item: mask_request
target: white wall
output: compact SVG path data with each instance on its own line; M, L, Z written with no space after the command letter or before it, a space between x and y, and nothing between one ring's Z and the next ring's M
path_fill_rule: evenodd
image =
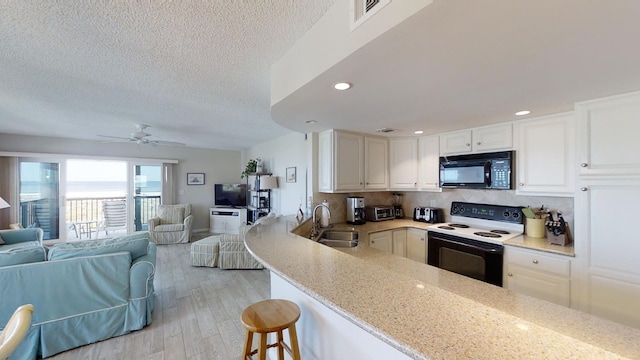
M194 216L194 230L204 230L209 228L209 221L208 210L213 204L215 183L233 183L240 182L241 164L241 152L237 151L204 149L181 147L151 146L141 146L139 150L135 144L107 143L96 141L3 134L0 134L0 151L75 155L79 157L86 156L96 156L118 158L178 159L174 169L174 179L175 189L174 198L176 203L191 203ZM205 185L186 185L186 175L189 172L205 173Z
M306 206L306 188L307 178L311 183L311 169L307 166L309 146L311 139L305 140L305 134L293 132L288 134L254 146L246 150L244 154L241 166L243 170L248 159L261 158L264 162L265 172L269 172L278 177L278 189L272 190L272 212L286 215L295 214L300 204L302 204L303 212ZM287 167L296 167L297 179L295 183L287 183L285 177Z
M304 85L360 48L430 4L434 1L432 0L393 1L352 32L349 28L349 0L338 0L312 28L288 50L286 54L272 65L271 72L271 105L276 104Z

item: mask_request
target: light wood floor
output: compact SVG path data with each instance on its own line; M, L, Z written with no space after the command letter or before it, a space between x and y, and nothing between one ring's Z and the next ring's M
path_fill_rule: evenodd
M195 267L190 266L190 244L158 246L155 282L155 305L152 324L141 330L122 336L67 351L50 358L58 360L97 359L103 360L128 359L206 360L219 359L240 359L245 335L240 319L242 310L253 303L270 297L269 274L268 270L221 270L217 268Z

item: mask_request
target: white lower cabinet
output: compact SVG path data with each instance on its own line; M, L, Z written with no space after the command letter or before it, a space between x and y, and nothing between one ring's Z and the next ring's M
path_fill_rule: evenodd
M426 263L427 255L427 235L425 230L421 230L409 228L406 236L407 244L406 257L417 262Z
M392 233L392 253L397 256L406 257L407 251L407 229L400 229L398 230L393 230Z
M427 255L427 243L426 230L407 228L398 229L383 231L369 234L369 246L376 249L381 250L399 256L423 263L426 263Z
M510 290L565 306L571 307L571 260L563 256L544 253L536 250L530 250L505 246L504 264L504 286Z
M241 224L246 223L247 219L247 210L238 208L210 208L210 232L215 233L222 233L239 234L239 229Z
M384 231L380 232L369 234L369 246L376 249L384 251L390 253L393 251L392 246L392 231Z

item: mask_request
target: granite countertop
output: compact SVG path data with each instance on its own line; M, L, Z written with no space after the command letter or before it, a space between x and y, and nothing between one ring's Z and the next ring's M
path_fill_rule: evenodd
M519 247L568 256L575 257L574 247L572 243L566 246L549 244L546 238L537 238L523 235L512 238L504 242L504 245ZM374 232L397 229L398 228L411 228L424 229L428 230L429 227L441 225L414 221L411 219L396 219L398 220L375 222L368 222L362 225L351 225L344 223L334 224L334 227L339 228L350 227L368 234Z
M254 227L246 235L245 242L249 251L271 271L345 318L409 356L418 359L438 358L511 359L541 358L592 359L640 358L640 330L602 319L571 309L523 295L437 268L370 248L363 242L353 248L339 250L322 245L290 232L299 225L294 216L277 218ZM367 228L369 232L401 227L405 220L395 220L382 223L372 223Z

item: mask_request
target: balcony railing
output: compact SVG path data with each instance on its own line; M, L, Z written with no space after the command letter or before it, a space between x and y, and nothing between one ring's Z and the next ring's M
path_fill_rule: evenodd
M47 199L38 199L21 202L21 222L24 227L34 224L42 228L45 232L45 238L49 239L59 237L57 226L59 213L57 207L57 203ZM99 223L103 220L102 205L102 201L126 201L126 197L94 197L90 198L67 198L65 204L66 208L65 217L67 224L78 222L95 221ZM156 216L157 209L160 204L161 197L157 195L151 196L134 196L134 227L135 231L147 230L147 221Z

